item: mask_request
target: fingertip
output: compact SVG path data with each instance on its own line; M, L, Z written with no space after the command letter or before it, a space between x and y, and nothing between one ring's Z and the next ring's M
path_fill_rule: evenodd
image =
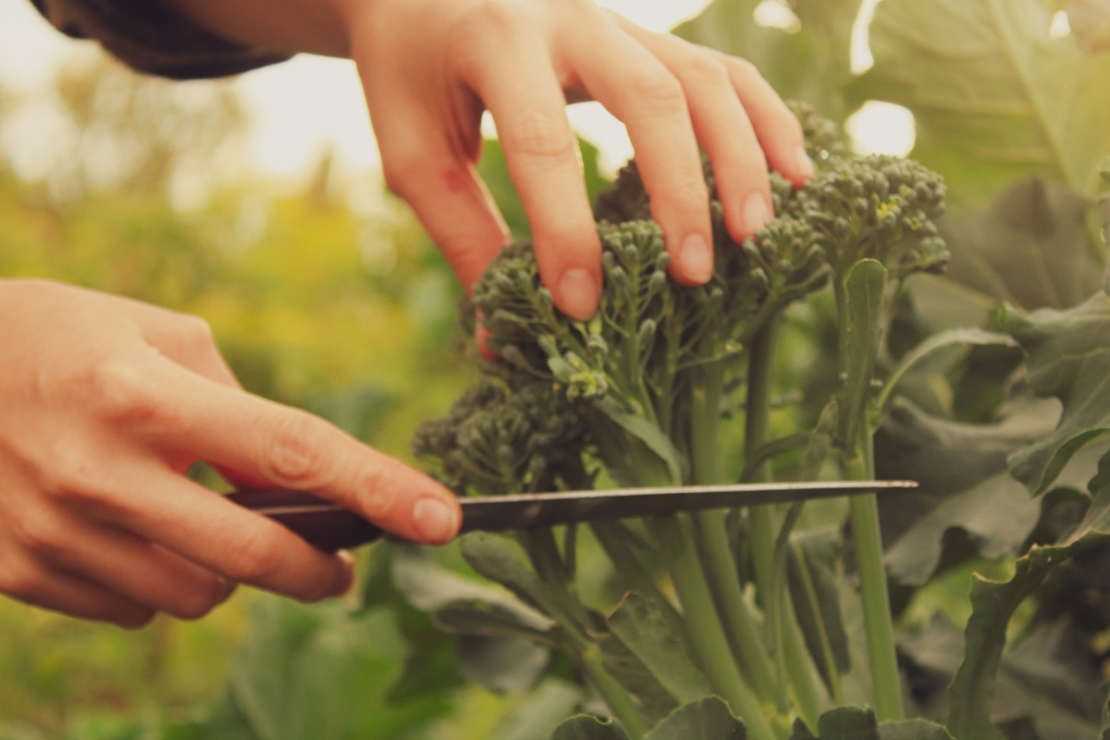
M680 246L674 262L674 277L685 285L702 285L706 283L712 278L714 269L714 258L711 244L703 234L695 233L686 237Z
M571 318L580 321L588 321L596 312L600 301L601 289L601 279L586 268L572 267L564 272L559 279L553 295L557 308Z
M414 504L412 512L412 529L423 544L445 544L454 538L458 533L462 518L460 509L457 502L449 502L441 497L424 496Z
M348 594L355 584L355 573L356 557L348 550L340 550L335 553L337 558L341 563L343 567L344 578L340 583L334 593L335 596L342 596Z

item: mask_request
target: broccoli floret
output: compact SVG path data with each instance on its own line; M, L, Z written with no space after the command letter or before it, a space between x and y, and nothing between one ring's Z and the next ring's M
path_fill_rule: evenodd
M836 274L843 275L860 259L875 259L884 264L898 279L919 271L940 271L946 266L949 256L943 241L938 237L934 219L943 213L945 188L941 177L914 161L886 155L871 155L853 159L842 159L810 182L787 208L792 216L802 219L817 231L831 267Z
M495 367L491 369L453 403L445 417L425 422L418 427L412 442L413 453L421 458L438 460L440 479L460 495L471 493L495 494L545 491L567 486L580 487L588 480L581 459L586 444L585 428L577 412L551 384L539 382L512 383L500 377Z

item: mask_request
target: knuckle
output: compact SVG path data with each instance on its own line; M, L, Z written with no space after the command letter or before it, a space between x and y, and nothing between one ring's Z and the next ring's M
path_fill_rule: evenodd
M382 466L374 465L368 465L356 476L355 485L356 499L362 512L367 518L377 521L387 518L396 507L398 498L396 487L391 481L392 476Z
M42 573L30 563L17 558L8 558L0 569L0 591L18 600L30 603L36 602L43 585Z
M326 432L326 423L304 412L290 411L285 414L264 434L263 457L258 463L263 475L274 481L296 488L311 490L320 487L328 477L330 460L324 440Z
M685 94L677 78L665 71L647 70L640 70L631 77L628 82L629 93L634 101L651 113L657 115L672 115L685 112L686 108Z
M464 44L477 43L479 47L488 45L489 39L498 37L505 38L510 34L521 32L528 26L529 16L522 4L503 0L481 0L471 3L458 14L448 37Z
M522 117L515 125L509 126L501 133L506 150L518 155L548 159L554 159L577 156L576 143L568 122L565 116L552 114L542 111L533 111Z
M738 84L745 85L764 82L763 77L756 65L745 59L737 57L727 57L724 63L732 79Z
M653 201L664 208L688 212L696 212L700 209L707 209L709 200L709 193L704 178L699 171L692 173L678 173L668 180L667 187L657 194L652 195Z
M681 77L689 83L695 83L701 85L710 85L714 87L724 87L730 84L730 75L725 63L706 53L700 52L690 54L683 64Z
M207 585L187 592L182 595L180 602L173 610L173 615L179 618L189 620L200 619L208 614L223 601L226 591L216 582Z
M237 539L229 546L226 556L225 574L235 581L255 584L263 581L281 567L282 555L277 539L270 527L260 527L248 531L244 530Z
M144 427L174 425L175 419L167 418L164 400L164 390L152 379L151 364L153 357L144 353L108 358L89 368L84 379L84 387L98 408L101 417L121 427Z
M182 348L192 356L212 352L216 346L215 336L210 324L203 318L193 315L181 314L179 321L177 331Z
M40 559L51 560L63 555L66 550L66 538L54 518L40 511L25 511L21 517L15 522L15 537L25 550Z

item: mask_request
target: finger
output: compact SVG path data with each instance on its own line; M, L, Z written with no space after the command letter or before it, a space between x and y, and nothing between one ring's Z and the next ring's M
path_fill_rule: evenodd
M109 622L131 630L147 625L156 613L152 609L129 600L81 577L20 558L8 558L0 570L0 591L24 603L82 619Z
M803 131L797 118L770 85L750 62L714 51L713 55L720 59L727 69L734 88L751 121L757 137L771 167L799 187L812 178L814 174L813 164L806 151Z
M718 57L683 40L670 35L640 34L642 42L679 80L685 92L695 133L713 166L718 198L724 211L725 223L733 239L739 242L752 235L772 217L773 211L766 160L750 120L734 90L728 68Z
M96 293L97 299L110 303L136 323L143 338L168 358L216 382L238 388L240 384L219 351L210 325L202 318L120 296Z
M316 416L210 382L170 362L149 362L141 371L127 370L131 389L116 394L133 398L123 404L134 407L129 413L137 419L133 430L154 446L265 479L273 485L316 493L355 511L392 533L417 542L440 544L455 536L462 516L455 496L434 480L370 448ZM211 493L197 486L208 498L179 486L173 494L189 498L189 515L196 517L217 506L210 501ZM224 510L227 527L260 518ZM274 533L256 527L253 534L264 539L263 548L274 544ZM317 560L315 567L324 567L323 561ZM158 506L167 504L164 495Z
M573 49L575 64L584 85L591 95L626 124L636 155L637 165L651 199L652 215L662 228L667 249L672 258L672 275L684 284L703 284L712 276L713 262L709 201L696 139L684 91L680 83L657 58L635 40L615 27L607 25L595 33L579 36Z
M508 229L485 185L478 176L475 168L480 142L479 124L482 106L474 99L456 95L452 111L437 111L400 84L400 76L380 76L376 69L362 69L369 109L382 157L383 173L388 187L410 205L446 259L463 287L469 293L490 262L509 240Z
M307 602L313 602L346 592L351 584L352 574L349 561L339 556L319 551L291 531L271 520L230 502L223 497L176 474L152 460L146 465L134 464L129 467L130 475L115 480L111 496L105 491L98 492L92 507L118 524L231 582L248 584Z
M192 619L201 617L229 597L235 587L230 582L150 542L118 529L91 522L64 510L26 507L20 512L20 527L16 533L16 541L36 559L57 569L81 576L134 603L181 618Z
M698 87L697 80L706 76L701 71L708 71L710 77L719 77L719 71L705 63L707 57L724 66L735 97L739 100L759 144L772 168L799 186L813 176L813 166L805 150L803 133L797 118L770 85L750 62L721 52L692 44L670 34L653 33L614 13L609 15L627 33L660 58L692 91ZM707 145L699 131L699 141Z
M585 185L580 151L565 112L566 101L542 39L524 31L506 36L500 48L484 47L467 71L466 81L478 94L494 118L510 174L530 223L537 262L543 282L552 292L557 308L574 319L588 320L597 310L601 288L601 248Z

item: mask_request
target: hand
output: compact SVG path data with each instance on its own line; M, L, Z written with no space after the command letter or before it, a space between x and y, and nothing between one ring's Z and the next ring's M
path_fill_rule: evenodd
M340 3L350 40L349 52L359 66L389 186L411 204L465 287L471 287L507 239L506 228L475 171L480 145L479 121L484 110L492 112L513 180L530 220L540 272L561 311L583 320L595 312L601 288L600 247L584 184L576 139L563 110L568 102L596 98L627 125L656 220L663 230L674 277L685 284L704 284L712 274L711 225L698 148L703 147L712 162L728 230L739 241L773 217L765 153L774 167L798 185L812 175L799 123L751 64L665 35L651 33L597 7L591 0L352 0Z
M346 591L353 580L350 554L322 554L276 523L233 504L182 475L195 461L208 461L240 482L308 490L351 508L397 535L428 543L441 543L453 537L461 517L454 497L433 480L365 446L321 419L242 392L201 320L134 301L43 281L0 279L0 342L5 360L0 376L0 592L44 608L130 627L142 626L158 611L185 618L200 617L230 595L236 583L247 583L309 602Z

